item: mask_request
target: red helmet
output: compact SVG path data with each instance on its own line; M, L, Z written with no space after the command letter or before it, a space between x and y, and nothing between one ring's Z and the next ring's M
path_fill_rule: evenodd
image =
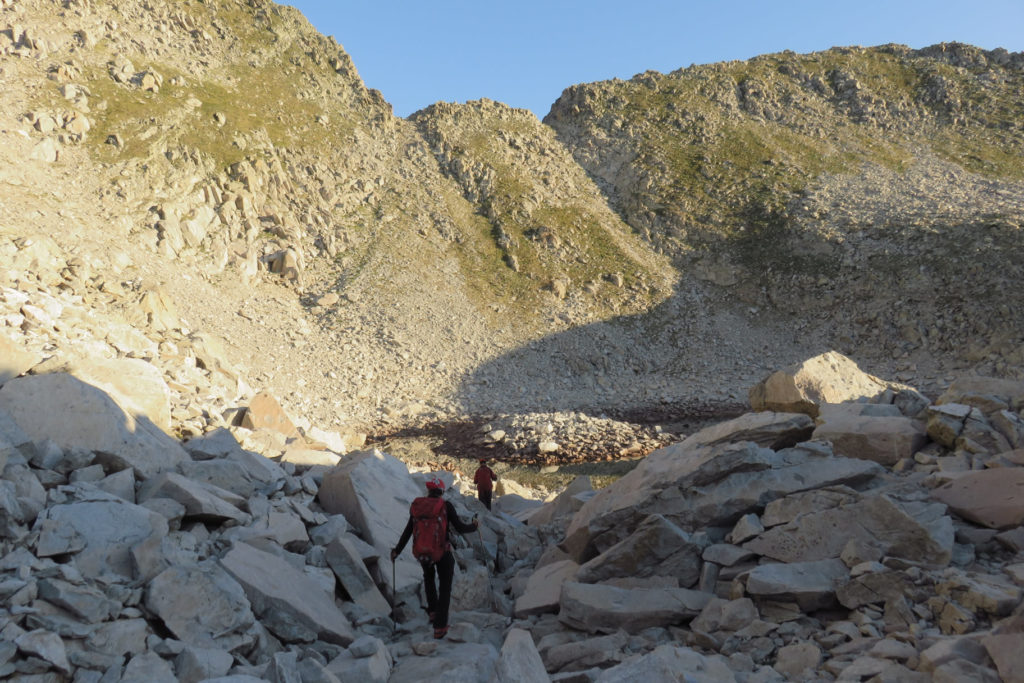
M435 476L426 481L426 488L429 490L435 490L444 491L445 487L444 483L441 479Z

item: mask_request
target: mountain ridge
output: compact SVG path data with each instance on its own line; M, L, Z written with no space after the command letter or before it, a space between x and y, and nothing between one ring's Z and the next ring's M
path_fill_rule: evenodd
M952 369L1018 377L1023 361L1012 283L1021 279L1019 227L1024 208L1020 168L1000 139L981 140L972 160L913 146L915 136L889 141L885 126L916 107L878 94L900 89L901 58L931 65L927 105L972 132L981 116L1014 145L1022 134L1017 117L1022 55L953 44L913 51L897 46L779 55L568 88L542 124L527 112L489 101L435 105L398 120L381 94L366 88L340 44L315 32L297 11L266 2L107 3L14 2L3 10L3 74L15 95L3 108L7 239L50 237L64 257L92 260L128 318L139 295L158 285L189 321L224 338L234 360L296 412L371 427L526 410L681 413L704 405L744 403L743 389L771 369L834 347L857 358L876 374L902 372L937 392ZM841 113L847 149L837 160L818 152ZM968 97L952 108L965 77L996 93L980 106ZM29 219L38 191L50 187L48 220ZM664 84L707 89L698 99L669 99ZM818 59L839 65L821 77L806 65ZM635 118L596 113L607 100ZM627 162L637 149L657 164ZM74 230L62 228L61 212L76 217ZM943 142L969 147L970 136Z

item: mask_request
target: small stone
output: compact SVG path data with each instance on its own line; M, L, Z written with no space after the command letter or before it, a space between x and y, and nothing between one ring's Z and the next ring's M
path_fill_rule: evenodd
M738 521L733 530L727 539L731 544L739 544L757 536L764 532L765 528L756 514L749 514L744 516Z
M412 644L412 649L415 654L419 656L428 657L434 654L439 649L439 643L435 641L422 641Z
M41 629L37 629L18 636L15 640L18 649L31 656L37 657L49 663L62 672L69 673L71 669L62 639L57 634Z
M449 641L459 643L472 643L479 642L481 637L480 630L472 624L467 622L459 622L450 626L447 638Z
M799 642L780 648L776 656L775 670L784 675L788 680L798 680L806 671L816 669L820 664L822 655L821 650L812 642Z

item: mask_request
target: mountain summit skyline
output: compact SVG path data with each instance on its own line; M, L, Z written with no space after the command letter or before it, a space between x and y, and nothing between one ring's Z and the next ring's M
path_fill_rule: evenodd
M402 118L439 101L460 103L485 98L533 111L540 120L565 88L578 84L619 78L625 80L650 69L664 73L689 66L747 59L787 50L805 54L840 46L866 46L896 43L919 49L937 43L958 41L989 49L1023 50L1024 5L1008 0L985 0L972 4L970 12L950 0L929 3L924 0L817 3L807 0L770 4L750 0L710 3L688 3L646 0L624 4L607 0L587 3L526 1L472 6L455 0L430 3L345 3L299 0L292 2L322 34L334 36L350 54L367 86L380 90Z

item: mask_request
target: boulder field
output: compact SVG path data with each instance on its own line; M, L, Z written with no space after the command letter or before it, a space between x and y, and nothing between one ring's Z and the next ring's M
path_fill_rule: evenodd
M169 401L159 373L140 372L136 363L49 367L39 359L11 355L0 381L0 595L0 674L8 680L41 682L176 681L412 681L443 676L455 681L800 680L1019 680L1024 662L1024 500L1021 496L1024 383L969 377L955 382L934 403L910 387L859 376L854 362L812 362L778 371L751 390L767 404L786 402L795 412L756 411L706 428L645 457L632 472L597 492L584 476L547 501L532 500L528 488L499 498L492 513L484 509L458 474L440 471L460 517L481 517L480 533L456 539L457 570L449 636L434 641L423 608L421 573L408 552L392 567L388 556L428 475L379 450L333 450L301 433L269 394L253 401L224 426L181 439L170 436L153 419ZM851 387L851 394L827 393L815 387ZM101 368L118 382L97 380Z

